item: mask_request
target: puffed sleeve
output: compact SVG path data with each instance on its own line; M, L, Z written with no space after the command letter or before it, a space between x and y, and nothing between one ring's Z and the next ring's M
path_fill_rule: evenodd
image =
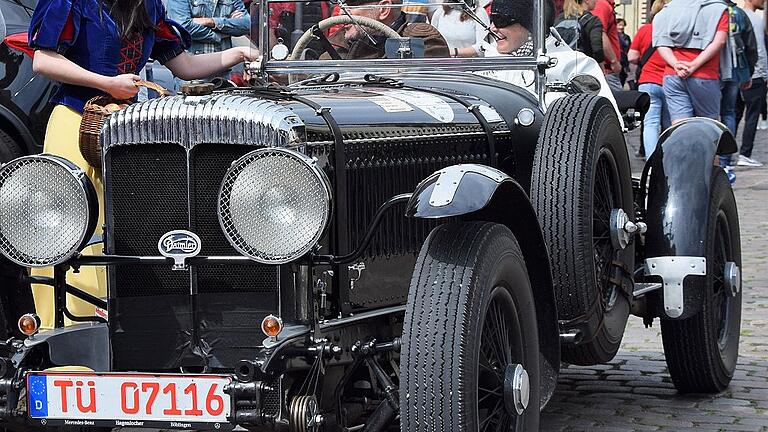
M164 64L184 52L191 44L191 36L180 24L168 18L164 7L160 4L158 7L158 19L155 32L155 42L150 56L157 61Z
M35 49L46 49L55 51L64 54L75 42L79 32L82 19L81 1L75 0L40 0L33 14L28 32L29 46Z

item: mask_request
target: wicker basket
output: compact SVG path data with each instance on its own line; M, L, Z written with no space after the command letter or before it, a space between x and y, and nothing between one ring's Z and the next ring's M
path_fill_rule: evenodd
M110 104L115 104L119 105L132 104L132 100L119 100L109 96L97 96L86 102L80 127L79 134L79 147L82 155L88 164L100 170L101 168L101 156L102 150L100 140L100 134L102 127L110 115L115 112L104 108ZM152 82L141 80L135 83L137 87L145 87L156 91L162 97L169 95L169 92L161 86Z

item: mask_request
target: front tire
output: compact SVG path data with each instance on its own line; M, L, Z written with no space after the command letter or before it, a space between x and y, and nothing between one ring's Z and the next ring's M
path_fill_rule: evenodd
M619 349L630 310L626 292L630 283L634 257L634 246L632 242L623 250L613 245L610 220L613 209L621 209L631 217L634 213L629 159L621 129L613 106L606 98L579 93L555 100L547 112L535 154L531 188L531 200L541 224L544 237L549 251L559 319L567 323L596 322L593 332L576 345L563 345L562 360L570 364L587 365L605 363L611 360Z
M404 323L400 394L401 430L412 432L432 432L438 430L469 432L492 430L517 431L538 431L539 415L539 356L537 323L532 291L522 253L514 236L506 226L485 222L464 222L444 225L432 231L421 250L412 279ZM505 392L505 376L516 366L521 365L527 373L529 382L526 408L519 414L515 408L515 392Z
M732 378L737 364L740 330L742 293L739 289L734 297L728 290L724 276L726 263L733 262L741 268L740 233L738 215L735 198L726 176L721 168L714 166L707 224L706 255L707 274L705 278L702 310L692 317L682 320L661 320L662 338L667 365L674 385L681 393L716 393L726 389Z

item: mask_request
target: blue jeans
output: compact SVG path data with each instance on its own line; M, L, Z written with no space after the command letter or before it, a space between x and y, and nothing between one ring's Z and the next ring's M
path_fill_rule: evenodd
M675 75L666 75L663 87L671 119L674 122L693 117L704 117L718 120L720 115L720 81L716 79L705 79L692 77L686 79L682 79Z
M720 115L722 121L735 137L737 135L738 125L736 121L736 106L739 89L739 83L734 81L721 81L721 94L722 94Z
M663 87L657 84L649 83L642 83L638 88L639 91L648 93L650 97L650 106L643 120L643 143L645 151L646 159L649 159L656 147L661 131L669 127L671 123L663 88Z

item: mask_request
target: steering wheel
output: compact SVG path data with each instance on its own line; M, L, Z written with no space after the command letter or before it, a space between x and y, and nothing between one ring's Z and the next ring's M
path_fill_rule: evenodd
M362 16L356 16L353 18L347 15L340 15L324 19L316 24L320 31L324 31L336 25L357 24L383 34L388 38L400 38L401 36L394 30L390 27L380 22L370 18ZM300 37L293 49L290 56L290 60L299 60L302 53L312 41L314 37L313 32L313 28L310 28Z

